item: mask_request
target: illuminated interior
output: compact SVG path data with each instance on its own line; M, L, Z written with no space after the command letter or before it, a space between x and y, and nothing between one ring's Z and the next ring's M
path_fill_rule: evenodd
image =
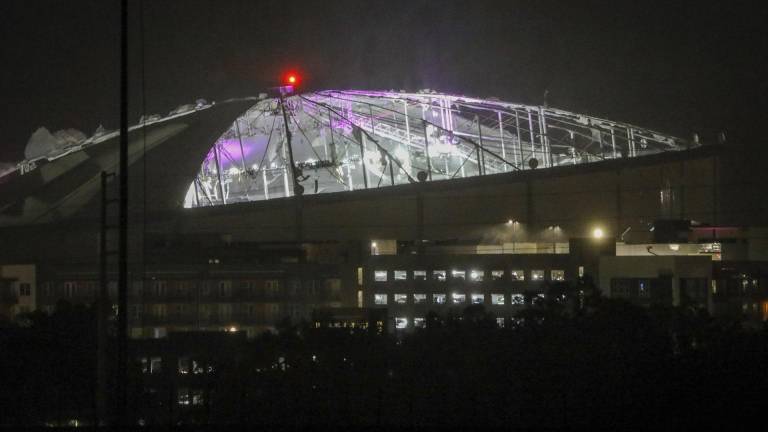
M423 181L435 181L578 164L685 149L693 145L678 138L631 125L541 106L532 106L423 91L419 93L329 90L274 98L263 97L237 120L217 141L201 164L199 174L189 187L185 199L186 208L265 200L294 196L377 188Z

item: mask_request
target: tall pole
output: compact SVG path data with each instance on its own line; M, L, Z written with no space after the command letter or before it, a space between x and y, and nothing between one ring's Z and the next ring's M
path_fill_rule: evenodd
M117 395L116 399L118 414L117 422L121 426L128 426L127 407L127 299L128 279L127 275L128 245L127 231L128 215L128 74L128 0L121 0L121 64L120 87L120 132L119 155L119 235L118 258L118 323L117 334L118 338L117 373Z
M95 426L106 425L107 413L108 375L107 340L108 312L110 303L108 294L107 267L107 207L108 203L107 190L107 182L108 174L102 170L101 177L101 196L99 250L99 271L100 281L97 305L97 356L96 421Z
M280 96L280 104L284 121L284 125L286 137L286 142L289 159L292 180L293 182L293 193L296 198L295 205L295 214L296 236L297 241L301 242L303 239L303 203L302 199L303 191L303 186L299 184L297 169L295 165L291 141L292 136L289 128L288 117L285 107L285 101L281 89ZM301 284L301 277L300 279L300 286Z
M293 180L294 194L297 194L295 190L298 183L296 176L295 169L294 159L291 142L291 133L289 127L287 113L285 109L285 101L282 92L281 92L279 97L282 114L284 121L284 127L286 136L286 140L287 150L289 158L291 177Z

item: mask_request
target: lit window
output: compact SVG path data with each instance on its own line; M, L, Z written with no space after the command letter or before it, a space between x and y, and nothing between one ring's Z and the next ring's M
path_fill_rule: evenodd
M503 279L504 275L504 271L502 270L492 270L491 273L491 279L495 281L498 281Z
M437 304L441 305L446 303L446 294L433 294L433 304Z
M404 317L395 317L395 328L398 329L403 329L407 328L408 324L408 319Z
M510 273L510 279L513 281L524 281L525 279L525 274L523 270L511 270Z
M407 294L394 294L394 302L400 304L406 304L407 302Z
M554 281L564 281L565 279L565 272L562 270L551 270L550 275L551 280Z
M377 282L386 282L387 280L387 271L385 270L376 270L374 273L374 280Z
M203 405L204 403L203 391L201 390L193 390L191 393L191 399L192 405Z
M160 373L162 369L162 358L160 357L153 357L150 359L149 366L149 373L154 374Z
M427 298L426 294L413 294L413 298L414 304L422 304L426 303Z
M503 317L500 317L496 318L496 323L498 328L504 328L505 326L505 320Z
M531 273L531 280L535 281L539 281L544 280L544 271L542 270L532 270Z
M433 270L432 272L432 276L433 280L440 281L445 281L446 279L446 271L444 270Z
M511 304L514 305L524 305L525 301L524 295L522 294L511 294L510 298L511 300Z
M545 294L541 293L537 293L533 300L534 304L541 304L543 303L545 298Z
M415 317L414 320L414 327L417 328L425 328L426 324L425 318L421 317Z
M387 294L374 294L374 303L377 305L386 305L387 303Z
M505 303L505 299L504 294L491 294L491 300L493 305L504 305Z
M474 304L483 304L484 302L484 294L472 294L471 297L471 303Z
M190 372L190 359L187 357L180 357L178 360L178 373L181 374L189 374Z
M452 269L451 274L452 279L459 280L465 280L466 276L466 272L462 270L453 270Z
M413 272L413 276L414 280L419 281L423 281L427 279L427 272L424 270L414 270Z
M484 281L484 271L480 270L471 270L470 273L470 280L474 282Z
M178 404L184 406L190 405L191 401L190 394L187 388L180 388L178 391L177 398Z
M584 269L584 266L579 266L578 269L578 274L581 279L582 276L583 278L585 273Z
M465 302L466 300L466 295L461 293L453 293L452 295L452 299L454 304L460 304Z
M650 292L649 285L648 281L644 280L640 280L638 283L638 297L645 298L651 297L650 296Z
M407 278L407 271L403 270L395 270L394 273L394 280L399 281L405 281Z

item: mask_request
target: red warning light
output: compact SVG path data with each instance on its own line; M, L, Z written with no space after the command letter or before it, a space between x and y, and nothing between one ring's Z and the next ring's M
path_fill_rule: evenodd
M283 80L284 85L291 86L295 86L299 85L300 78L298 74L295 72L289 72L284 75Z
M294 92L300 86L302 78L295 70L291 70L282 73L280 78L281 84L279 88L282 95L283 94L290 94Z

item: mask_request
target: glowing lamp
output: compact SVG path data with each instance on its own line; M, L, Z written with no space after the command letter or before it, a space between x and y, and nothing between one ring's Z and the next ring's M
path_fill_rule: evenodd
M289 86L296 86L299 84L300 78L297 73L289 73L284 76L284 85Z
M594 228L594 229L592 233L593 238L598 239L600 239L604 237L604 231L600 228Z

